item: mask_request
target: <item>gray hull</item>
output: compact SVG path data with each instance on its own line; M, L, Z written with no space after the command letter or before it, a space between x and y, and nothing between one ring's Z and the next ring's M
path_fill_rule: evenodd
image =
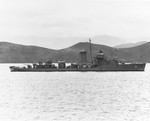
M33 68L17 68L19 67L10 68L11 70L11 72L65 72L69 71L76 72L76 71L83 72L94 71L98 72L109 71L144 71L145 69L145 65L147 64L143 63L135 64L131 63L133 64L122 64L118 65L120 64L116 65L102 65L97 67L89 68L62 68L64 69L56 68L37 68L39 69Z

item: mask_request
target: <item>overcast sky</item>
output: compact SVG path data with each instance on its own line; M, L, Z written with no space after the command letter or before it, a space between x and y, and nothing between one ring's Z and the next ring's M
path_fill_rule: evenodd
M31 45L35 45L52 48L62 48L77 42L78 38L82 38L94 36L99 35L110 35L133 41L133 42L142 39L150 38L150 0L0 0L0 41L7 41L15 43Z

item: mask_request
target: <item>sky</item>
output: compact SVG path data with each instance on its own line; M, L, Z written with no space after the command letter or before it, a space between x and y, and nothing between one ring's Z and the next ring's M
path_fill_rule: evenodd
M102 35L109 35L119 37L123 39L131 42L135 42L145 40L150 40L150 0L0 0L0 41L4 41L21 44L30 45L35 45L55 49L63 48L76 43L80 41L85 38Z

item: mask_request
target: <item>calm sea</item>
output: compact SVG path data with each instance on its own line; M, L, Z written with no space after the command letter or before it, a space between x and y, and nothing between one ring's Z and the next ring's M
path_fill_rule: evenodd
M147 64L145 72L9 72L9 66L15 64L0 64L0 121L149 121L150 119L150 64Z

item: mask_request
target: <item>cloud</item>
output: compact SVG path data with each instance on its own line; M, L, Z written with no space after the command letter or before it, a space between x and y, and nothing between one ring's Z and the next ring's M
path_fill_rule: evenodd
M23 0L25 1L19 0L4 0L0 2L0 39L5 39L9 38L9 39L13 38L14 41L17 36L20 36L24 38L29 37L33 39L38 38L48 38L46 39L55 38L60 38L81 37L83 38L89 36L105 34L112 35L124 38L125 37L148 37L150 29L150 13L149 15L150 7L149 9L150 3L148 0ZM62 39L62 40L64 44L64 39Z

